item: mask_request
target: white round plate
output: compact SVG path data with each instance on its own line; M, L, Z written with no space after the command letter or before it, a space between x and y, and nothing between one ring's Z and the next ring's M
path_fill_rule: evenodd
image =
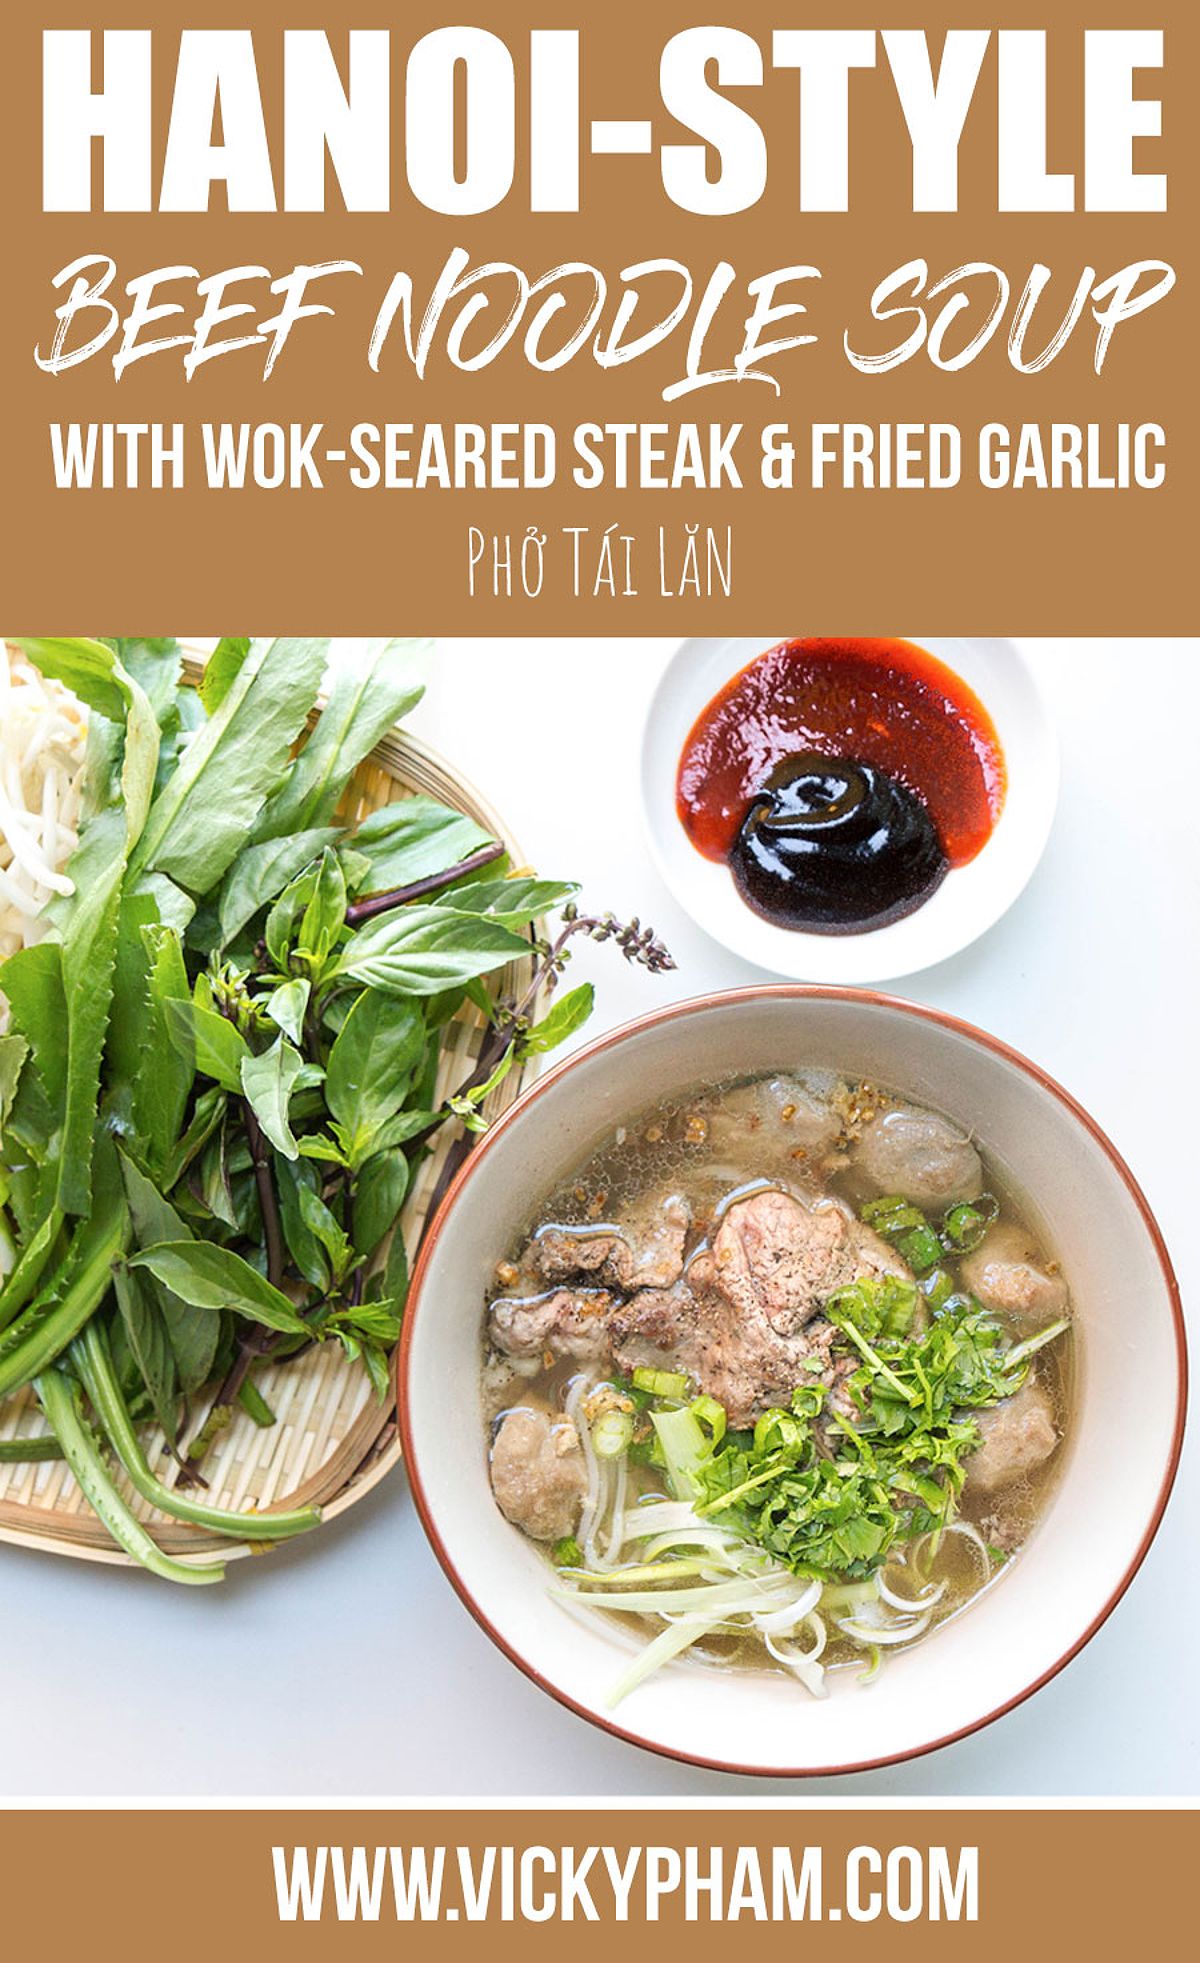
M1021 894L1042 855L1054 817L1059 781L1058 737L1028 660L1010 640L991 638L924 638L903 636L941 661L967 684L991 715L1005 757L1007 798L991 837L973 861L951 871L932 897L911 915L877 930L843 935L818 935L779 928L750 910L738 894L727 868L704 858L689 840L676 812L677 773L683 746L700 712L732 677L778 642L740 637L699 638L683 641L666 668L652 698L643 739L641 790L651 853L673 896L708 934L745 959L774 974L817 982L855 984L899 977L924 969L961 951L994 924Z

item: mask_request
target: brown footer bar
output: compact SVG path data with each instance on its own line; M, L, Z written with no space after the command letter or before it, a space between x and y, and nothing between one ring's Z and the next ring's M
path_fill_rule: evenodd
M627 1957L659 1955L665 1930L687 1945L687 1963L729 1953L728 1944L763 1925L790 1928L824 1957L948 1955L1019 1963L1048 1956L1130 1957L1142 1953L1151 1931L1190 1926L1198 1837L1195 1811L951 1810L828 1811L781 1807L777 1810L363 1810L9 1812L4 1819L0 1868L7 1953L107 1956L119 1940L183 1963L341 1955L417 1941L423 1956L454 1958L519 1944L522 1956L562 1956L564 1940L591 1956L612 1956L613 1931Z

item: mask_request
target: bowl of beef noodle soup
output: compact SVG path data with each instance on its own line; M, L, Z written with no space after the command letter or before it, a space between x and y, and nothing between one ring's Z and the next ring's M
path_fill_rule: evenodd
M992 1038L933 1011L867 993L767 985L677 1005L600 1039L539 1082L478 1147L448 1199L413 1280L400 1369L401 1425L413 1489L427 1531L455 1587L492 1637L533 1678L581 1714L638 1743L708 1765L773 1773L845 1770L913 1755L975 1728L1027 1696L1075 1654L1129 1584L1165 1506L1182 1430L1184 1363L1177 1290L1159 1233L1131 1174L1091 1119L1041 1071Z

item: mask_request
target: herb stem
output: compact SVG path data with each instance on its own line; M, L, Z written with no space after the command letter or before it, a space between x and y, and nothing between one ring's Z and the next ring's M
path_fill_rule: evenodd
M263 1134L248 1100L242 1098L239 1102L250 1150L263 1223L268 1262L268 1279L277 1288L282 1284L285 1268L284 1244L277 1198Z
M897 1393L911 1406L915 1407L923 1402L921 1394L908 1389L883 1361L850 1320L846 1319L839 1325L873 1370L894 1388Z
M1003 1366L1006 1372L1022 1364L1072 1326L1069 1317L1062 1317L1046 1326L1010 1349L1003 1359Z
M444 889L464 877L493 863L505 855L506 848L502 843L493 842L446 870L372 896L348 906L345 917L347 926L353 927L413 900Z
M127 1506L110 1477L100 1450L80 1412L78 1387L56 1368L47 1369L36 1381L38 1398L83 1494L114 1539L135 1560L164 1579L194 1586L219 1582L224 1576L223 1564L191 1566L165 1555Z
M774 1480L781 1472L790 1469L790 1460L775 1459L763 1470L717 1498L696 1508L698 1518L708 1518L732 1506L748 1493Z
M0 1440L0 1464L25 1463L64 1459L66 1454L54 1435L38 1435L31 1437L19 1437L8 1440Z
M676 964L666 948L649 927L643 928L637 919L622 925L612 913L601 917L579 914L572 905L564 911L562 927L554 941L533 948L533 972L527 987L515 1004L498 1007L494 1024L484 1038L476 1066L454 1094L460 1099L487 1082L497 1067L510 1043L517 1039L543 988L551 989L568 961L567 947L572 938L583 933L595 941L614 939L628 961L641 965L654 974L673 969ZM477 1134L465 1131L451 1145L431 1197L427 1211L426 1226L435 1218L447 1190L476 1143Z

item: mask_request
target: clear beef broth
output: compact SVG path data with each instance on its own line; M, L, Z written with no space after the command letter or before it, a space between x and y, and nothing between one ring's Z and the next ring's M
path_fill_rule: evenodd
M753 1122L753 1103L770 1079L742 1079L660 1103L618 1128L536 1208L498 1266L491 1299L527 1289L529 1248L539 1233L561 1228L599 1237L607 1228L618 1230L650 1202L677 1193L690 1208L686 1260L706 1247L730 1203L764 1187L781 1188L803 1201L837 1199L855 1213L881 1189L860 1165L861 1139L903 1100L886 1091L816 1072L802 1078L837 1117L833 1141L792 1143L778 1124ZM948 1535L937 1551L936 1576L948 1584L929 1626L939 1627L1000 1578L1029 1536L1055 1484L1063 1454L1061 1444L1042 1464L991 1492L975 1492L968 1477L957 1516L977 1528L994 1557L994 1571L985 1577L971 1544ZM581 1374L596 1387L616 1373L551 1354L516 1361L500 1355L485 1336L484 1405L492 1438L507 1412L531 1402L558 1414ZM1057 1263L1029 1208L976 1138L986 1189L1000 1205L992 1231L1013 1226L1049 1275L1058 1275ZM1068 1432L1072 1399L1073 1338L1067 1335L1036 1356L1029 1378L1046 1392L1060 1441ZM692 1653L713 1663L776 1669L759 1635L717 1631L696 1644ZM630 1467L630 1493L664 1494L667 1490L659 1470ZM862 1664L864 1651L832 1630L825 1662ZM993 1308L995 1319L1015 1341L1029 1333L1028 1320ZM963 1291L962 1261L947 1256L943 1263ZM642 1640L662 1629L661 1621L648 1616L639 1632ZM639 1618L612 1615L627 1639Z

